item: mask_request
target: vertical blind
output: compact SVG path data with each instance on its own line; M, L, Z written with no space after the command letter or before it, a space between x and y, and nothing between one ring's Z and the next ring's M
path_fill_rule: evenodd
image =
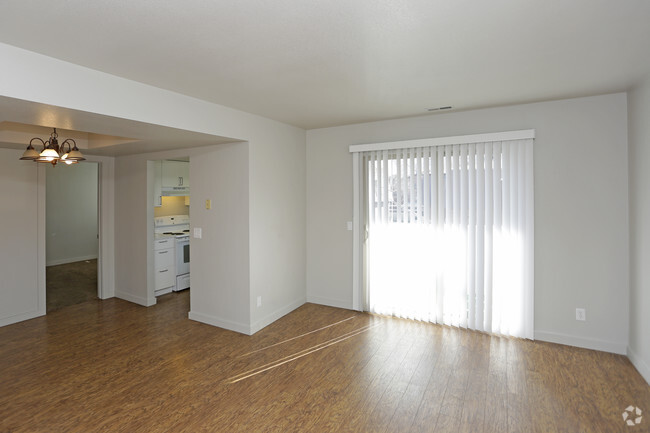
M373 312L525 338L533 338L533 139L369 151L361 154L365 171L366 239L364 246L366 267L364 286L366 309Z

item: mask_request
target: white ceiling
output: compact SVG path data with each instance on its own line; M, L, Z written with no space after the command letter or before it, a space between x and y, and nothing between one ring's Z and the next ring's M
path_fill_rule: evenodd
M78 0L3 0L0 9L0 41L77 64L260 115L308 129L382 119L426 114L427 108L451 105L456 110L624 91L650 72L650 1L642 0L253 0L122 0L100 1Z

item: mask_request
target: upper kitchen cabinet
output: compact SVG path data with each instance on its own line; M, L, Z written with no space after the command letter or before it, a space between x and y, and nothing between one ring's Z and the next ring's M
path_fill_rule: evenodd
M190 180L189 177L189 162L184 161L162 160L162 196L177 195L189 195Z

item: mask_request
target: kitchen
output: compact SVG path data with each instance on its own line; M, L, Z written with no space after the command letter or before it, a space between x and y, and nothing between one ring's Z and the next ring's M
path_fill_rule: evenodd
M154 161L154 270L155 279L154 294L157 297L173 292L178 292L190 288L190 218L189 213L190 197L189 158L179 158L174 160L162 160Z

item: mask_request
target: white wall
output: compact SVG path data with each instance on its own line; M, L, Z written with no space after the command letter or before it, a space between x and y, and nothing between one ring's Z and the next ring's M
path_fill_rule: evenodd
M352 221L352 158L347 146L356 144L536 128L535 156L535 336L539 339L621 353L625 352L628 339L628 268L627 135L626 94L615 94L602 96L425 116L307 131L307 301L352 308L352 232L346 230L346 221ZM586 307L587 319L584 323L575 320L575 307Z
M115 162L115 290L116 297L147 306L155 304L154 292L148 288L147 268L153 265L153 255L152 251L153 237L148 233L149 229L147 223L148 213L153 221L153 194L147 194L148 175L146 158L118 157Z
M0 149L0 214L2 221L0 232L0 243L0 326L36 317L45 313L44 272L44 247L39 258L38 240L40 232L44 232L44 227L39 227L38 219L40 194L44 193L44 181L39 182L39 167L31 161L19 161L22 151ZM40 172L42 178L45 172Z
M289 130L277 130L262 143L252 143L250 150L250 223L251 297L250 301L251 333L255 332L306 302L305 270L306 266L305 239L306 174L305 169L305 131L297 129ZM261 306L257 306L257 297L261 297Z
M46 173L46 262L47 266L98 258L98 167L96 163L86 162L69 166L61 164L54 166L47 164Z
M650 75L644 82L628 93L629 163L630 227L630 329L628 356L649 384L650 382L650 265L650 197Z
M191 228L202 228L202 239L190 238L191 303L189 318L244 333L250 334L250 273L249 178L249 143L232 143L202 149L190 155L191 199ZM205 200L211 200L211 209L205 209Z

